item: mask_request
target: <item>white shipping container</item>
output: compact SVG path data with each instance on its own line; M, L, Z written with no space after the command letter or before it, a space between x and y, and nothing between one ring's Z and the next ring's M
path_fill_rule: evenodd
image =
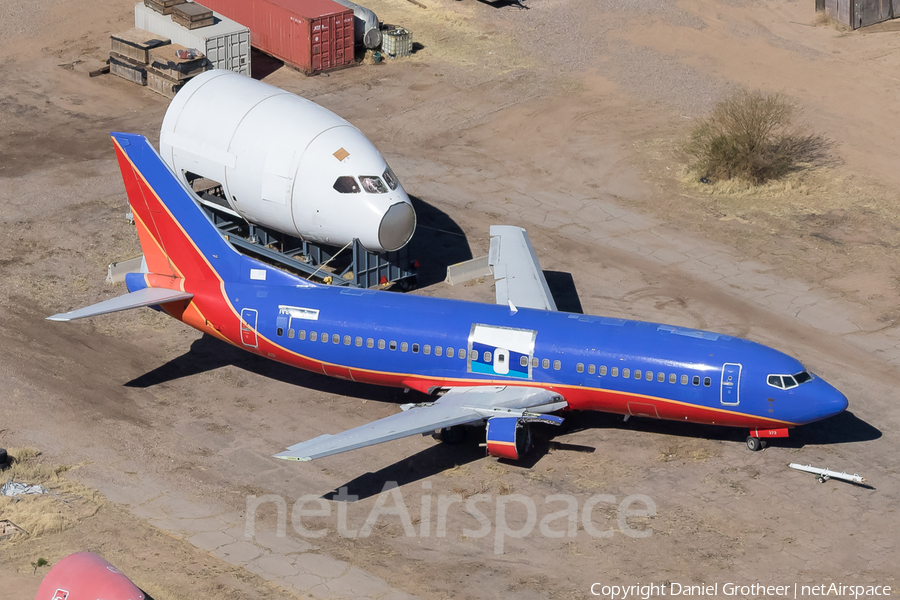
M205 53L213 68L233 71L247 76L251 76L250 29L214 11L215 25L190 30L172 21L171 15L163 15L146 6L142 1L135 4L135 26L155 34L167 37L174 43L190 48L194 48Z

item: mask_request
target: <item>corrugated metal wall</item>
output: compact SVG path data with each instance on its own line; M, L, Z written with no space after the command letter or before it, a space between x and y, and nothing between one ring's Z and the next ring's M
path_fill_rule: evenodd
M882 22L900 16L900 0L824 0L824 8L830 12L834 18L854 29Z

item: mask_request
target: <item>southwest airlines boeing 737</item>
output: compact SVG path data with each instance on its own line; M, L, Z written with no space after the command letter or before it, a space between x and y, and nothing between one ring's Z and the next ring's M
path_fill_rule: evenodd
M762 438L787 436L788 429L839 414L847 408L847 398L790 356L760 344L732 336L660 324L558 312L525 231L517 227L491 227L490 261L496 281L497 305L317 284L239 253L200 209L191 190L176 178L144 136L114 133L112 138L146 262L145 272L127 275L128 294L49 319L65 321L143 306L154 306L202 332L259 355L303 369L353 381L414 389L431 396L426 403L403 405L395 415L334 435L323 435L290 447L276 457L297 460L309 460L438 429L451 433L461 426L486 423L487 453L515 460L528 450L532 423L560 424L567 409L604 411L624 415L738 427L749 430L748 448L759 450Z

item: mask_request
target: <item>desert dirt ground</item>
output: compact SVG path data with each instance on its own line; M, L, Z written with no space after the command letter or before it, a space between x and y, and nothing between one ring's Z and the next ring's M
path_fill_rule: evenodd
M40 555L53 561L78 550L95 550L154 587L157 598L403 597L401 591L422 598L583 598L593 583L835 583L899 587L897 527L898 371L898 249L900 242L897 157L900 32L850 33L814 24L813 2L720 0L530 0L528 10L468 0L370 1L381 20L409 27L420 46L414 57L313 77L258 59L263 80L314 100L353 122L380 148L416 202L421 227L412 246L422 265L420 294L493 301L490 281L451 287L441 281L447 265L486 253L490 223L526 226L563 309L673 323L745 336L795 355L850 398L849 413L799 430L760 453L747 452L742 431L596 415L572 415L541 456L522 466L500 462L475 447L448 448L428 438L412 438L307 464L289 464L269 458L289 444L392 414L408 396L289 369L228 347L148 310L71 324L49 323L43 317L124 292L104 283L106 264L140 253L107 133L114 130L142 133L155 142L167 103L164 98L112 76L87 77L105 58L110 33L131 27L131 2L5 1L0 7L0 297L0 446L38 448L47 464L73 466L66 475L99 492L97 506L62 532L0 543L0 588L3 598L33 598L43 572L30 564ZM570 494L582 505L596 494L650 496L657 515L628 521L650 537L627 537L616 522L615 504L602 503L594 513L615 535L507 538L499 555L494 538L463 534L479 523L457 505L448 512L446 537L407 537L399 517L383 517L367 538L340 537L333 516L306 518L307 527L328 529L326 537L307 541L291 530L260 557L223 552L211 530L197 533L187 521L206 519L240 530L248 496L322 496L344 486L360 500L342 504L352 529L361 527L386 481L397 481L416 528L423 524L423 497L523 494L535 501L543 518L548 494ZM804 109L803 121L835 142L832 164L755 191L697 184L686 176L679 148L697 119L739 86L783 92ZM870 487L815 480L786 468L793 461L866 475ZM275 532L274 504L258 511L257 530ZM302 555L312 576L271 566ZM510 504L507 522L520 527L525 514ZM352 575L361 587L329 585L330 579Z

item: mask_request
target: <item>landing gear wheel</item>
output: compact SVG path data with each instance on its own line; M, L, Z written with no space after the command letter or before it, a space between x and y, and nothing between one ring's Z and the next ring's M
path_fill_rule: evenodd
M762 441L758 437L748 436L746 442L747 446L750 451L757 451L761 450L763 446Z
M441 441L449 445L460 445L466 440L468 432L466 427L462 426L454 426L447 428L442 428L440 434Z
M1 470L7 467L8 458L8 454L6 449L0 447L0 470Z

